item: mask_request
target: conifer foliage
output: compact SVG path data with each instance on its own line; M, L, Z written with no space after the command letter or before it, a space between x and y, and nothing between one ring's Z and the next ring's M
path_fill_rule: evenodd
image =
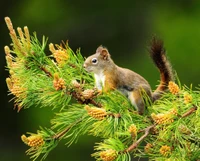
M59 109L60 112L55 114L55 117L50 122L50 127L42 127L35 133L30 133L21 136L21 140L30 148L25 152L34 160L44 160L48 155L48 153L56 147L60 140L65 139L67 144L70 145L77 141L79 136L89 134L103 139L103 141L96 144L94 148L96 152L91 155L98 161L129 161L134 157L148 158L151 160L155 160L184 161L200 159L200 88L193 89L182 85L178 81L178 85L174 82L169 82L169 92L165 93L162 98L154 103L149 104L145 114L141 116L135 110L130 103L122 94L117 91L111 91L103 93L94 88L94 80L93 76L87 73L82 67L84 59L79 50L76 53L71 50L67 42L60 45L50 43L49 48L51 55L45 54L45 49L47 45L47 40L44 36L42 42L37 39L36 32L31 37L27 26L22 29L18 27L16 32L12 25L10 18L6 16L5 20L10 33L12 43L11 48L5 45L5 50L7 65L9 72L9 76L6 80L9 91L13 96L14 106L18 112L23 109L32 108L33 106L40 107L46 107L54 109Z

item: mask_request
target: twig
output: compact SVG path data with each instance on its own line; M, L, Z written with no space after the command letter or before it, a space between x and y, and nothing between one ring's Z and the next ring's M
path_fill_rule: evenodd
M59 139L63 137L64 135L65 134L70 130L72 126L70 126L64 129L64 130L60 132L55 134L55 135L52 136L53 139Z
M90 99L89 98L88 103L92 104L97 107L101 108L102 106L102 104L98 103L92 99Z
M96 102L96 101L90 98L91 99L84 99L82 98L80 93L75 91L72 91L68 94L71 94L74 99L75 99L82 104L92 104L97 107L101 108L103 106L101 104Z
M148 127L143 130L145 132L144 135L143 135L135 142L126 149L122 152L124 153L129 152L133 150L138 146L140 142L144 140L148 135L151 129L155 127L157 125L155 124L153 125L152 125Z
M106 115L111 116L115 118L121 118L121 114L119 113L109 113Z
M45 74L49 77L53 77L51 73L44 67L40 67L41 70L45 72Z
M197 106L194 105L193 107L186 112L181 116L183 118L188 116L197 110Z
M59 132L52 136L53 139L61 139L73 126L79 123L84 119L82 118L80 118L80 119L70 125L63 130L64 131Z

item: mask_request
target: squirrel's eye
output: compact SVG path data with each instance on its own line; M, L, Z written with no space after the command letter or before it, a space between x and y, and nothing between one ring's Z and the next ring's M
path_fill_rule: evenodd
M97 64L98 60L97 62L97 58L93 58L92 61L93 64Z

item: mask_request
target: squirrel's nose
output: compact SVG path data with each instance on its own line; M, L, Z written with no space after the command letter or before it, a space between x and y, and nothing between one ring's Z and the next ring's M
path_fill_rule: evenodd
M83 66L85 68L88 66L84 63Z

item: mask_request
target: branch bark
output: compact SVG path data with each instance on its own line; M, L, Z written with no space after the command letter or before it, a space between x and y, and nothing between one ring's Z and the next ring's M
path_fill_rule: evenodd
M155 127L157 124L153 124L155 125L152 125L148 127L141 131L144 131L144 135L143 135L135 142L132 143L134 144L131 144L128 148L123 151L123 153L129 152L133 150L149 135L151 129Z
M81 96L81 92L73 90L74 91L72 91L66 94L68 94L73 95L71 96L79 102L79 103L84 104L92 104L97 107L101 108L102 106L100 103L96 102L93 98L87 99L83 99L82 94ZM92 97L97 97L95 95Z
M71 128L79 123L84 119L82 118L79 119L75 122L68 126L63 130L60 132L59 132L52 136L53 139L61 139Z
M186 112L181 116L182 118L186 117L190 115L197 110L197 106L194 105L193 107Z

